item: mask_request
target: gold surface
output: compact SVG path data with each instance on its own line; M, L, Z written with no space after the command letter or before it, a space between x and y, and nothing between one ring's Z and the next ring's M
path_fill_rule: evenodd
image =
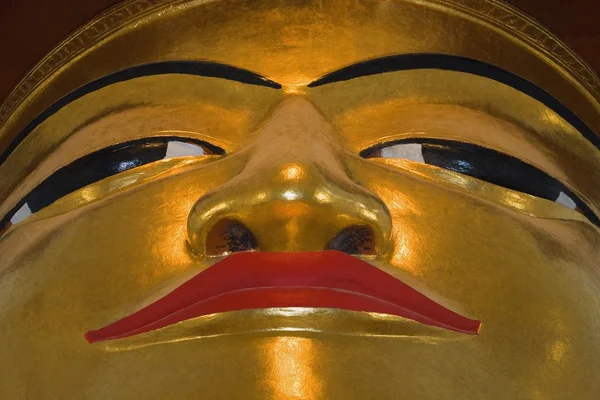
M529 44L462 13L445 2L380 1L268 2L181 2L117 31L73 60L34 92L1 128L0 138L5 145L37 113L70 90L98 76L141 62L175 59L207 59L249 69L283 84L284 91L216 79L177 75L143 77L111 85L76 100L39 125L0 167L1 216L53 171L95 150L136 138L173 135L204 140L226 149L226 156L177 157L128 170L75 191L7 230L0 241L0 398L13 399L531 399L597 399L600 394L600 231L582 215L562 205L443 169L406 160L364 159L357 154L369 146L393 139L426 137L470 142L510 154L548 172L600 212L600 152L561 117L536 100L495 81L458 72L426 70L387 73L313 88L304 85L328 72L375 56L428 51L464 55L495 63L529 79L556 96L598 132L600 125L599 105L578 78ZM321 250L346 225L367 224L376 232L377 254L365 259L445 306L483 324L478 336L466 336L391 316L329 309L284 308L216 314L189 320L138 336L90 345L82 334L120 319L167 293L218 259L205 256L206 232L220 220L234 215L255 233L263 251Z

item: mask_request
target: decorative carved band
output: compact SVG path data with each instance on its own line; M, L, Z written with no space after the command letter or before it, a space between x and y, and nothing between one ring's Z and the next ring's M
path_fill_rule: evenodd
M13 111L30 95L37 89L42 82L79 55L122 27L151 13L159 11L162 7L168 7L172 0L132 0L109 9L73 33L51 51L35 66L29 72L9 94L0 107L0 127L4 124Z
M600 79L592 68L564 43L536 21L525 15L511 6L501 3L497 0L487 0L466 6L452 1L444 0L432 0L432 3L443 4L447 7L462 11L519 39L541 53L564 69L570 74L587 90L597 99L600 100Z
M50 52L27 74L7 97L0 107L0 126L4 124L13 111L50 76L79 55L122 27L146 16L174 6L192 2L195 0L131 0L108 10L76 31ZM528 44L564 69L595 97L600 100L600 79L588 65L567 46L547 30L534 21L512 7L495 0L472 1L468 0L403 0L439 6L459 12L484 22L513 36Z

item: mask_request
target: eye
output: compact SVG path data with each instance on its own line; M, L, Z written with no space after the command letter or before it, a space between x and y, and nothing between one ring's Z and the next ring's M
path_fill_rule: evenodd
M201 141L176 137L156 137L132 141L105 148L83 157L60 169L51 175L35 188L10 211L0 223L0 234L9 227L22 221L30 215L53 203L60 198L90 184L121 172L153 162L177 157L188 156L224 155L225 151L220 147Z
M514 157L489 149L463 142L431 139L420 139L389 142L377 145L362 151L359 155L364 158L400 158L428 164L463 174L507 188L556 202L580 212L596 225L600 225L600 221L586 204L560 182L538 169Z

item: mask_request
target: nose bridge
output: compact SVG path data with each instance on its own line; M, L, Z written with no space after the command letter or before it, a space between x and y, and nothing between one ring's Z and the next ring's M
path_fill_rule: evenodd
M301 164L327 167L332 172L341 167L334 153L341 151L340 136L333 130L328 122L308 100L298 95L285 99L272 115L257 132L252 156L247 165L247 169L262 168L269 166L276 168L293 162Z
M192 249L201 254L206 251L207 241L222 220L234 221L246 227L255 237L259 249L265 251L292 251L323 250L337 234L351 227L367 227L376 238L376 251L382 253L387 246L391 229L391 222L389 213L383 202L356 184L347 174L343 161L343 149L339 137L315 107L306 99L295 97L284 101L255 133L253 143L247 150L246 163L243 169L234 179L201 198L193 208L188 221L188 233Z
M313 104L303 97L294 96L284 100L271 116L255 133L255 140L249 151L247 162L243 170L230 184L239 187L255 188L261 193L267 188L281 193L283 198L288 200L299 199L301 190L305 198L310 194L323 201L332 195L342 196L342 192L361 192L365 197L370 196L350 179L342 162L343 149L339 136L324 117L319 112Z

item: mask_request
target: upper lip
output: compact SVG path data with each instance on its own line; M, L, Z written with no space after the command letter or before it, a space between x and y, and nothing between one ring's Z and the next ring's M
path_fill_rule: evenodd
M299 307L332 308L389 314L408 318L424 324L431 325L462 333L477 334L481 322L466 318L444 307L387 273L358 258L336 251L285 253L253 252L235 253L221 260L211 267L201 272L165 296L140 310L100 329L87 332L85 336L90 343L127 337L157 329L185 320L203 315L237 310L278 307Z

